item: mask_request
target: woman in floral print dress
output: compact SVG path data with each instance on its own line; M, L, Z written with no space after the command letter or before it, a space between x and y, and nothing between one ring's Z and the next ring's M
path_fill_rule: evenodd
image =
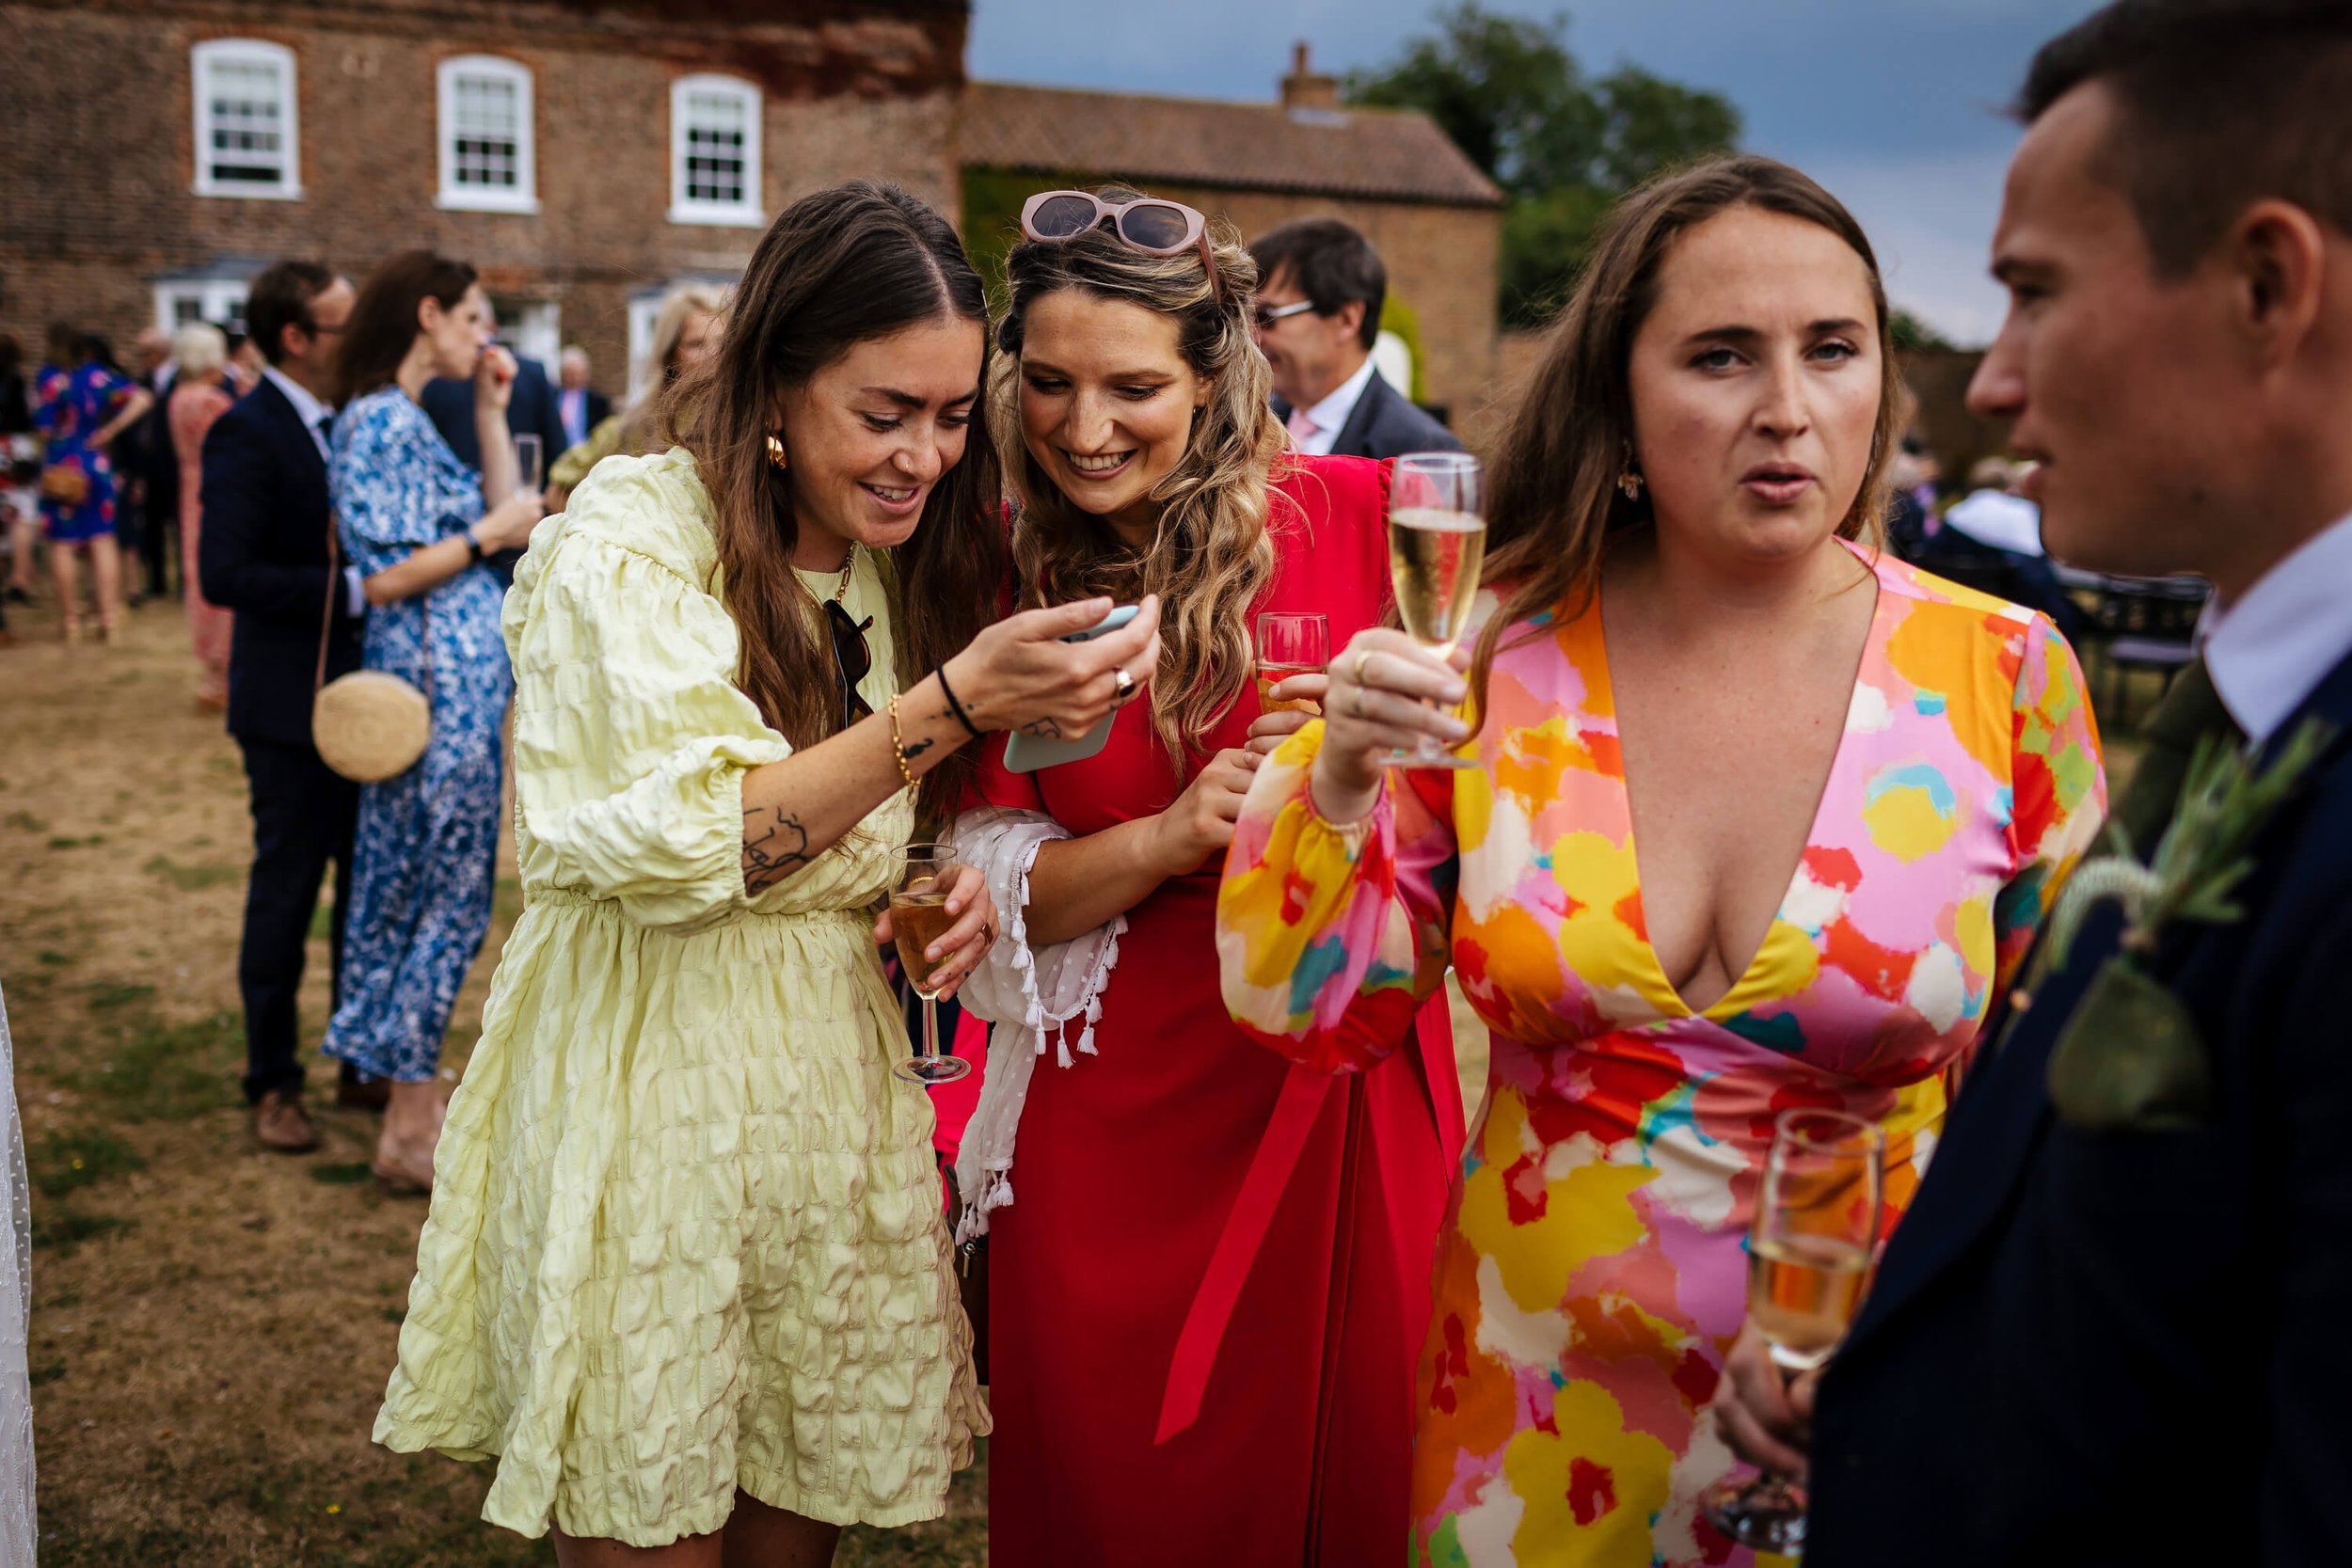
M1253 783L1228 861L1218 933L1228 1003L1246 1029L1293 1058L1359 1069L1364 1008L1384 998L1401 1018L1452 964L1494 1037L1489 1090L1439 1242L1435 1313L1419 1376L1410 1561L1420 1565L1747 1563L1698 1513L1697 1497L1733 1464L1705 1412L1744 1314L1744 1234L1775 1115L1796 1104L1865 1114L1886 1131L1888 1225L1915 1191L1952 1083L2018 956L2104 810L2097 742L2072 653L2045 619L1918 573L1875 548L1895 393L1883 351L1887 307L1866 240L1834 198L1783 165L1743 158L1703 166L1632 197L1613 220L1498 462L1489 530L1498 595L1466 682L1394 631L1364 633L1333 662L1327 720L1286 742ZM1469 771L1380 771L1385 750L1429 733L1464 747ZM1421 704L1470 687L1478 732Z

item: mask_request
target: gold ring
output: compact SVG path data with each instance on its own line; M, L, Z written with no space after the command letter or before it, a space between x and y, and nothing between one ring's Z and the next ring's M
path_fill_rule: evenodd
M1359 720L1364 718L1363 689L1359 684L1353 693L1352 716Z
M1360 688L1365 685L1365 665L1370 649L1359 649L1354 661L1352 677L1354 684ZM1360 701L1359 706L1359 716L1360 716Z

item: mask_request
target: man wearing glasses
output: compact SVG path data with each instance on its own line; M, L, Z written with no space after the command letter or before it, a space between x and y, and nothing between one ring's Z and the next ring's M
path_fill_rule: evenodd
M1262 276L1255 316L1257 342L1270 363L1276 393L1273 405L1303 452L1384 458L1413 451L1461 450L1461 443L1445 427L1381 377L1371 357L1386 293L1386 272L1377 253L1359 231L1335 218L1306 218L1283 224L1250 245Z

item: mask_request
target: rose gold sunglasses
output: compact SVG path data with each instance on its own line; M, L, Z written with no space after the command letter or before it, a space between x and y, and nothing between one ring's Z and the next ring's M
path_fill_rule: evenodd
M1063 189L1038 193L1027 199L1021 215L1021 230L1033 243L1062 243L1096 228L1108 218L1117 237L1131 249L1156 257L1170 257L1197 247L1214 291L1222 299L1221 282L1206 233L1206 217L1195 208L1165 199L1146 198L1121 203L1108 203L1089 192Z

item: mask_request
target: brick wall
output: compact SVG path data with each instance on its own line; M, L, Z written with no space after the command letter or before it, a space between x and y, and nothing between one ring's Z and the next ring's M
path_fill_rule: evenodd
M1413 309L1421 332L1426 401L1448 407L1457 427L1484 401L1495 373L1496 314L1494 279L1498 274L1501 222L1497 210L1339 199L1284 194L1182 187L1152 182L1151 194L1193 205L1214 217L1224 216L1248 241L1292 218L1335 216L1359 229L1378 250L1388 270L1391 291Z
M394 250L426 245L474 262L495 293L560 302L563 336L589 348L600 384L617 391L625 375L628 298L676 275L739 269L759 231L669 223L669 83L689 71L720 70L758 81L764 90L763 200L771 216L799 195L855 175L891 179L950 212L957 188L950 139L961 80L966 6L943 0L606 3L297 0L97 0L97 4L0 4L0 92L11 127L0 146L0 326L36 354L44 323L61 317L125 341L152 320L154 278L236 260L318 255L355 274ZM189 49L203 39L238 37L283 43L296 54L302 200L196 197ZM504 55L533 71L538 213L525 216L437 208L436 65L470 52Z

